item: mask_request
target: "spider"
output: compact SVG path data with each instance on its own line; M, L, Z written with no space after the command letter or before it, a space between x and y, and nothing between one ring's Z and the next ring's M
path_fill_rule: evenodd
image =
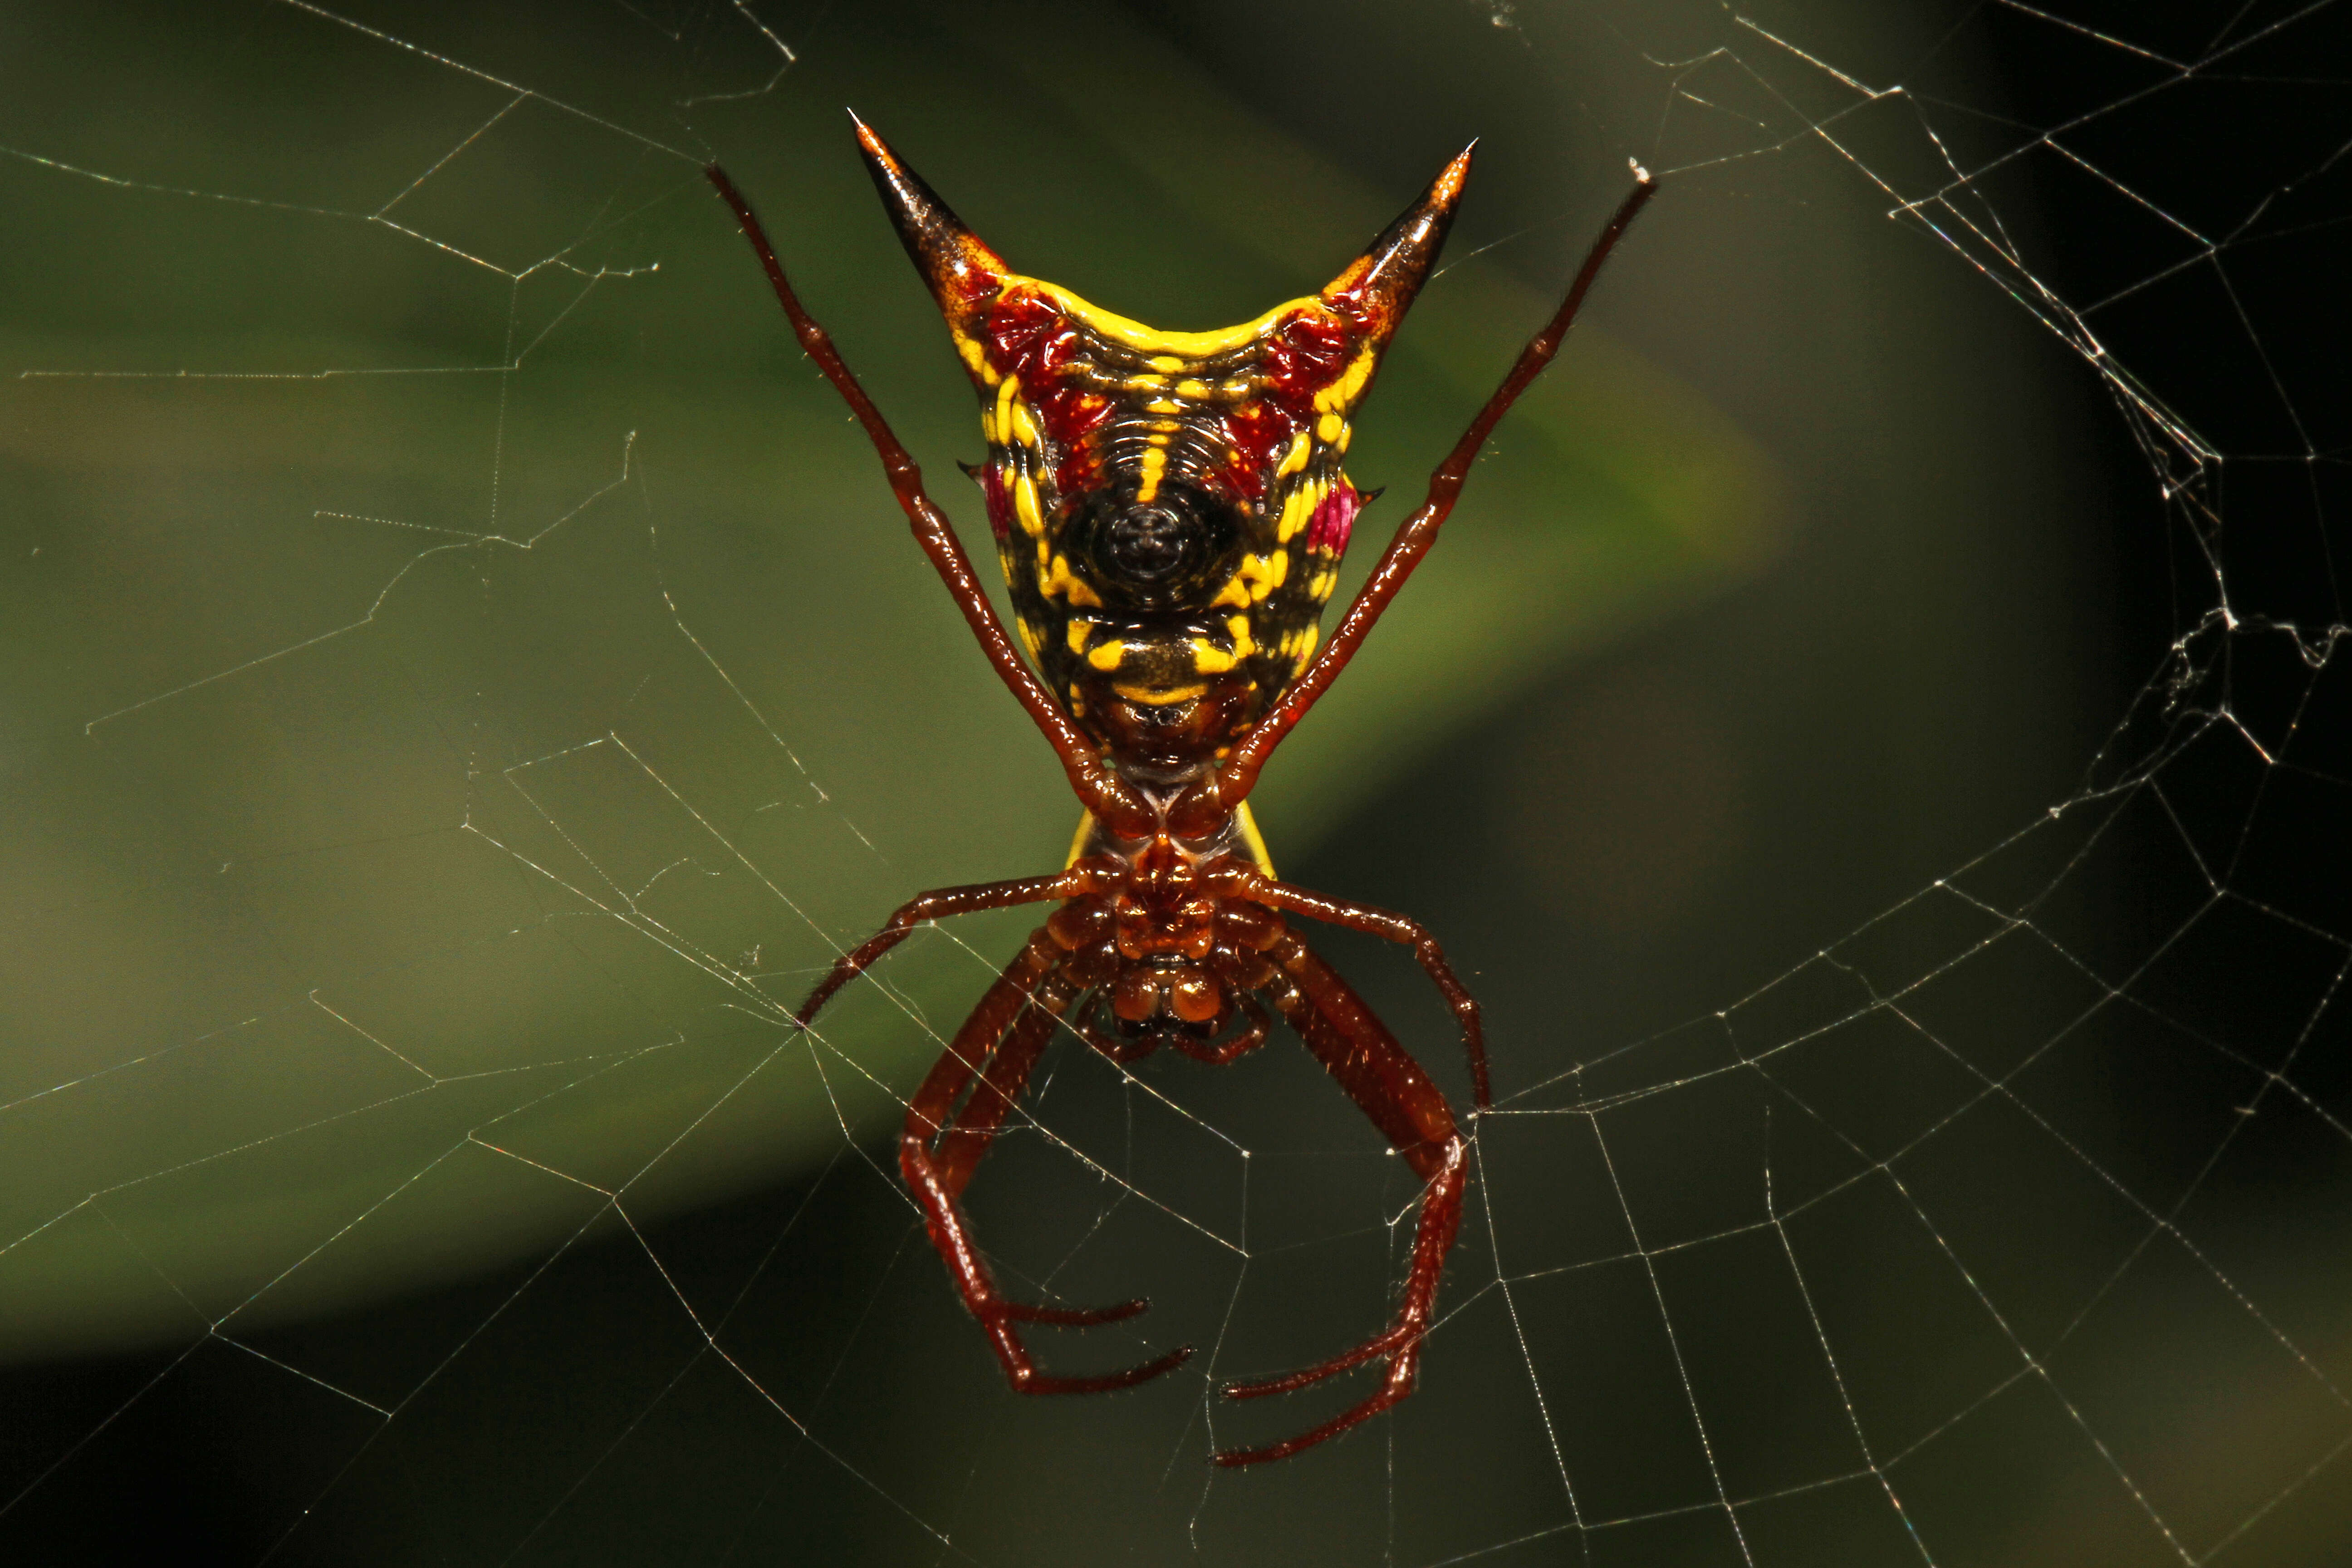
M1286 1441L1213 1453L1228 1468L1287 1458L1354 1427L1412 1393L1467 1183L1467 1145L1444 1096L1374 1013L1284 919L1298 915L1407 944L1457 1017L1479 1111L1492 1104L1478 1007L1428 931L1403 915L1327 897L1276 879L1246 803L1267 757L1338 677L1435 539L1485 439L1554 355L1601 268L1657 185L1644 170L1601 233L1556 310L1469 425L1326 643L1318 630L1363 497L1341 470L1350 424L1391 338L1438 257L1465 180L1475 143L1327 287L1236 327L1204 332L1160 331L1098 308L1061 287L1014 273L854 113L856 138L883 201L980 394L987 461L974 468L1030 663L1024 663L911 458L796 293L752 210L720 167L705 171L751 243L799 341L863 425L913 531L996 672L1052 746L1085 810L1069 861L1059 873L922 892L831 968L793 1016L805 1028L835 994L926 921L1013 905L1060 901L965 1020L908 1106L899 1166L953 1283L1019 1393L1104 1393L1138 1385L1184 1363L1189 1346L1107 1376L1058 1376L1038 1368L1024 1328L1103 1326L1143 1313L1145 1299L1083 1310L1009 1299L974 1242L960 1197L1060 1027L1122 1065L1164 1046L1219 1066L1262 1047L1278 1013L1424 1184L1405 1286L1390 1325L1351 1350L1289 1373L1223 1386L1236 1400L1289 1394L1371 1362L1386 1363L1380 1388L1339 1415Z

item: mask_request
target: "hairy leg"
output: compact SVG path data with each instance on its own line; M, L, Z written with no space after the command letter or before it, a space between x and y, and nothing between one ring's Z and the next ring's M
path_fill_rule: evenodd
M916 926L937 919L1034 902L1071 898L1093 889L1103 871L1095 862L1081 862L1057 874L936 889L920 894L899 908L879 930L851 952L841 956L794 1015L794 1023L805 1027L835 994L898 945Z
M1146 1032L1130 1038L1102 1028L1099 1022L1099 994L1088 1003L1076 1023L1077 1030L1087 1046L1120 1066L1147 1057L1166 1042L1185 1055L1211 1066L1225 1066L1264 1045L1269 1035L1272 1024L1262 1006L1245 994L1239 1004L1247 1019L1238 1032L1222 1040L1202 1040L1181 1032L1164 1037Z
M1440 944L1422 924L1394 911L1341 900L1267 878L1244 864L1225 873L1225 880L1239 895L1265 906L1351 929L1412 947L1417 960L1457 1017L1473 1079L1475 1106L1482 1110L1492 1109L1491 1084L1478 1003L1454 975Z
M1024 1091L1025 1084L1055 1037L1071 994L1050 974L1031 990L1030 1005L1022 1010L982 1069L961 1110L942 1130L933 1150L934 1167L949 1197L958 1200Z
M1041 929L981 1000L910 1101L900 1141L901 1173L925 1213L929 1234L970 1313L980 1322L1015 1391L1032 1394L1097 1393L1129 1387L1171 1370L1190 1356L1188 1346L1123 1372L1094 1377L1060 1377L1040 1373L1019 1334L1019 1323L1085 1328L1130 1318L1149 1308L1140 1298L1101 1309L1066 1309L1006 1300L973 1242L959 1197L1048 1042L1069 996L1048 978L1062 950ZM955 1108L970 1087L973 1091L959 1115Z
M1292 1393L1378 1358L1389 1363L1380 1389L1349 1409L1299 1436L1275 1444L1216 1453L1215 1463L1231 1468L1284 1458L1338 1436L1404 1399L1416 1385L1421 1343L1433 1315L1443 1268L1457 1234L1467 1176L1467 1151L1441 1093L1341 978L1293 935L1271 952L1285 971L1274 992L1276 1005L1319 1060L1423 1180L1424 1186L1402 1298L1391 1326L1352 1349L1313 1366L1276 1377L1224 1385L1226 1397L1243 1399Z
M1271 1031L1271 1019L1253 997L1244 994L1239 999L1240 1009L1247 1015L1247 1020L1239 1032L1223 1040L1210 1042L1197 1041L1180 1037L1177 1047L1187 1055L1210 1066L1225 1066L1264 1045Z
M1055 751L1076 793L1097 819L1116 825L1129 838L1150 832L1150 809L1130 785L1119 779L1023 660L1001 625L948 519L929 497L919 468L843 359L829 335L803 308L757 216L724 171L714 163L704 172L734 215L761 262L801 344L846 403L879 456L890 488L908 517L915 538L944 583L996 673ZM857 126L862 143L872 140L863 124Z
M1658 186L1651 175L1636 167L1637 184L1597 237L1552 319L1523 349L1512 368L1432 477L1424 502L1401 526L1329 639L1232 750L1219 772L1189 790L1175 810L1175 830L1180 834L1202 832L1245 800L1268 756L1349 663L1377 620L1436 541L1480 449L1507 410L1549 364L1561 344L1602 265Z
M1123 1066L1148 1057L1157 1049L1160 1042L1155 1037L1146 1034L1129 1037L1119 1036L1115 1027L1107 1031L1100 1026L1101 995L1098 992L1088 999L1076 1022L1076 1027L1085 1044L1112 1062Z

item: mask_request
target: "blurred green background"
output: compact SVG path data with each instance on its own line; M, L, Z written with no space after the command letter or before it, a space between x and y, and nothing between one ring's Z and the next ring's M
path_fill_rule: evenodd
M278 1561L1428 1562L1499 1547L1494 1561L1880 1562L1980 1562L2168 1560L2105 1454L2202 1543L2282 1496L2255 1562L2321 1562L2344 1510L2291 1487L2343 1413L2248 1348L2208 1265L2102 1284L2148 1233L2106 1187L2171 1193L2240 1090L2189 1067L2136 1102L2151 1045L2133 1018L2077 1030L2024 1115L1869 1010L1871 997L1951 969L1926 1013L2011 1062L2085 1005L2082 975L2018 951L1937 880L2065 800L2146 672L2149 474L2076 357L1912 225L1872 177L1934 180L1918 110L1853 91L1716 8L1381 4L725 7L29 8L8 22L5 458L6 1048L0 1062L0 1353L19 1365L5 1515L39 1561L100 1561L124 1538ZM1554 297L1637 156L1669 177L1556 369L1510 417L1412 593L1267 776L1256 809L1286 876L1427 921L1486 1001L1501 1094L1442 1333L1407 1412L1297 1465L1208 1484L1199 1369L1127 1399L1022 1405L1007 1395L887 1174L898 1104L1025 926L1018 911L919 936L804 1043L779 1026L816 970L916 889L1058 865L1076 807L907 537L862 437L796 348L696 164L722 160L961 527L981 541L972 398L850 148L843 106L868 118L1013 264L1158 325L1222 325L1321 282L1475 134L1475 192L1357 434L1379 538ZM973 1196L1001 1265L1081 1299L1151 1291L1150 1344L1213 1342L1225 1373L1316 1356L1376 1320L1410 1187L1299 1053L1223 1072L1065 1061ZM2080 936L2183 923L2076 814L1979 868L1979 897ZM2014 88L1986 38L1829 0L1770 18L1863 80L1922 79L1992 114ZM2312 1368L2344 1352L2341 1249L2299 1215L2234 1263ZM1465 1088L1441 1011L1395 954L1328 943L1452 1091ZM2072 1425L2020 1369L2074 1350ZM1218 1423L1221 1445L1305 1425L1304 1400ZM1054 1364L1126 1360L1135 1342L1062 1337ZM2284 1010L2327 964L2288 959ZM1779 1078L1725 1069L1782 1047Z

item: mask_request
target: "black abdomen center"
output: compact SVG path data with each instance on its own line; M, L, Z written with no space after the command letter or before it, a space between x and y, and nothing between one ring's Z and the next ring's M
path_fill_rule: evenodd
M1140 499L1138 485L1129 480L1093 499L1083 524L1083 547L1097 586L1116 590L1133 602L1164 607L1189 604L1197 590L1222 577L1221 568L1229 568L1240 529L1229 508L1215 498L1181 481L1161 483L1148 500Z

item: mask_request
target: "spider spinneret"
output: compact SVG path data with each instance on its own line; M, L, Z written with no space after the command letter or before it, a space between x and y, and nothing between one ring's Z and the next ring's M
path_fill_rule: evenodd
M986 461L965 470L979 482L1028 660L1013 648L914 462L797 297L750 206L716 165L707 171L749 237L801 342L865 426L910 525L997 672L1053 746L1087 814L1061 873L920 894L835 965L794 1015L804 1027L835 994L927 921L1019 903L1060 902L980 1001L908 1106L899 1164L956 1286L1018 1391L1074 1394L1132 1387L1183 1363L1188 1346L1118 1373L1070 1378L1038 1370L1021 1325L1088 1327L1135 1317L1148 1302L1066 1309L1008 1300L973 1241L959 1198L1060 1028L1118 1063L1166 1047L1217 1066L1263 1046L1278 1014L1425 1184L1402 1297L1387 1328L1315 1367L1222 1389L1232 1399L1290 1393L1375 1360L1387 1363L1380 1389L1338 1415L1286 1441L1213 1454L1226 1467L1286 1458L1347 1430L1411 1394L1467 1179L1467 1146L1444 1095L1378 1017L1283 919L1299 915L1405 942L1457 1016L1480 1110L1492 1102L1478 1009L1429 933L1405 916L1327 898L1277 880L1246 803L1265 758L1334 679L1433 542L1486 435L1556 352L1600 267L1656 185L1643 172L1593 247L1561 304L1461 437L1327 643L1319 621L1364 500L1342 469L1354 413L1445 237L1470 165L1466 148L1407 210L1325 289L1222 331L1158 331L1007 268L867 126L852 121L877 186L980 395Z

